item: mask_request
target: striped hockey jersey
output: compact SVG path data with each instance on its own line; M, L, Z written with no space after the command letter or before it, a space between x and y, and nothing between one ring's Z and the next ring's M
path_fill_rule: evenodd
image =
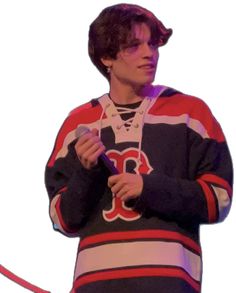
M230 155L222 129L207 106L201 99L186 95L169 88L157 86L152 96L145 98L136 109L118 109L107 94L73 110L65 120L58 134L54 148L46 167L45 181L50 200L50 215L55 228L67 236L76 236L80 237L72 292L86 293L97 292L145 293L149 292L168 293L195 293L201 291L202 261L198 227L202 224L222 222L230 210L232 194L232 164ZM106 147L106 153L120 172L139 173L143 178L143 191L139 198L125 203L112 195L107 183L109 173L100 161L91 171L83 168L75 152L76 130L79 125L99 129L101 139ZM133 111L134 116L128 124L123 121L120 111Z

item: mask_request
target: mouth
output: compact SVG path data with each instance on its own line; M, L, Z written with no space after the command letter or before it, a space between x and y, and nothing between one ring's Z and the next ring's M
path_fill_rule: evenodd
M138 66L139 69L150 70L155 70L156 66L152 63L148 63Z

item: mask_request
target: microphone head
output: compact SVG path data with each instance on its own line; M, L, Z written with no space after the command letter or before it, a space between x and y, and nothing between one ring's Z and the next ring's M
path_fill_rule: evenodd
M79 138L85 134L89 132L90 132L89 128L85 126L81 125L82 126L77 127L76 132L76 137Z

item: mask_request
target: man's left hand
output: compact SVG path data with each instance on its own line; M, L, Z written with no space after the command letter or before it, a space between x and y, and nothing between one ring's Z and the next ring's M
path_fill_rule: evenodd
M108 180L108 185L111 189L112 193L123 201L127 201L138 197L141 195L143 188L143 179L141 175L128 173L121 173L123 174L114 175L109 177Z

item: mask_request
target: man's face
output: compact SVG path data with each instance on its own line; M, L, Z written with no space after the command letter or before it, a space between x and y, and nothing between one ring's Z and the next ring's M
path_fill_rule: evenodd
M158 59L159 56L157 44L152 43L151 37L151 33L149 27L144 23L134 25L131 36L132 36L127 45L122 48L118 53L116 59L111 61L112 62L111 66L110 79L111 83L116 82L134 87L146 85L151 83L154 81Z

